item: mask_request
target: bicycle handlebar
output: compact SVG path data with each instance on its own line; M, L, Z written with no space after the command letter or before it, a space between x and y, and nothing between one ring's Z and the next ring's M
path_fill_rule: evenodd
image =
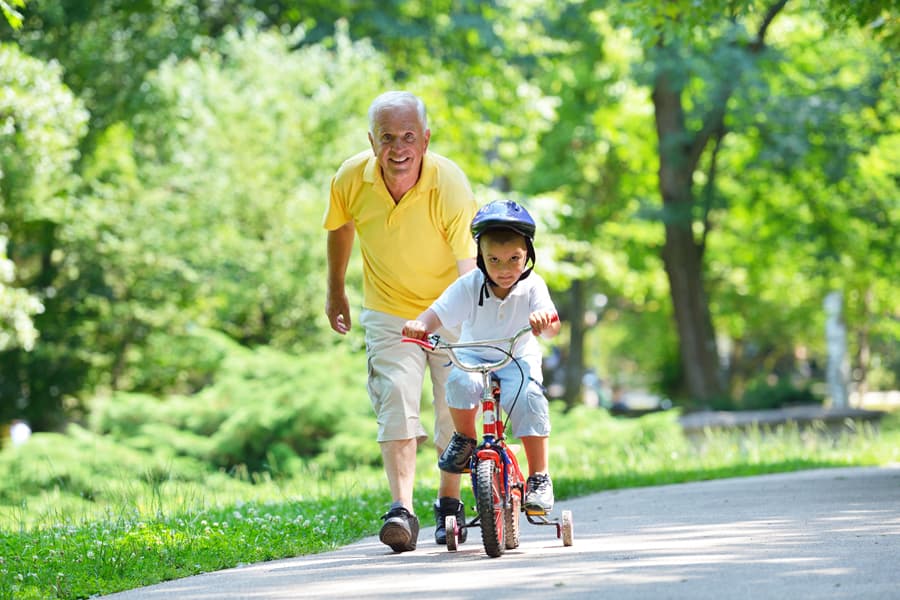
M432 333L427 335L426 339L403 337L401 342L415 343L430 351L438 351L445 350L452 363L459 368L471 372L484 372L497 370L507 365L513 358L512 352L519 339L531 331L532 327L528 325L519 330L512 337L476 341L451 343L443 341L438 334ZM484 348L490 347L503 353L504 357L495 362L472 365L462 362L456 355L456 350L467 348ZM551 323L559 320L558 315L554 315Z

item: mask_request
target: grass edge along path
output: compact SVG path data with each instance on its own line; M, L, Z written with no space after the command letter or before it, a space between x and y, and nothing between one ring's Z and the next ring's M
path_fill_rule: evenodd
M348 486L342 491L326 484L318 498L238 502L211 508L206 507L150 518L134 513L108 514L106 518L74 523L61 516L56 524L0 534L0 600L60 599L83 598L145 586L158 582L253 563L331 550L376 533L378 518L389 501L381 484ZM895 419L880 431L862 427L853 435L830 436L789 427L745 433L710 432L702 446L693 445L672 430L670 421L644 417L629 422L603 443L597 442L604 433L561 420L553 458L554 485L558 501L605 490L820 468L881 465L900 462L900 430ZM423 518L423 527L430 525L431 503L437 491L437 473L420 476L415 509ZM420 475L433 467L433 452L424 449L419 456ZM471 491L465 490L463 498L471 504Z

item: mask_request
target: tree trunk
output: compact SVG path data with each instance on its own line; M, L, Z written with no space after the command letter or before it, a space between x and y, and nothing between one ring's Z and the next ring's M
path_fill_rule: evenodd
M663 216L665 223L665 240L662 256L668 278L679 340L680 354L688 392L693 400L705 403L724 394L724 386L720 372L715 336L704 286L702 249L695 240L693 230L693 210L694 202L692 180L702 146L698 148L698 140L686 130L680 92L664 70L657 77L653 95L659 146L659 184L663 202Z
M668 278L679 340L680 353L688 391L693 399L706 403L724 393L714 332L703 283L702 262L690 231L684 228L667 225L663 258Z

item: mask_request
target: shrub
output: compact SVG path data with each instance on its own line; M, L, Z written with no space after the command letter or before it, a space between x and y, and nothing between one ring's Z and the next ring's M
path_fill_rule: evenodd
M132 448L149 451L158 443L172 448L175 454L205 461L228 472L240 466L248 471L281 474L299 458L309 460L327 452L318 462L331 468L344 468L351 465L378 463L380 457L375 443L374 421L366 392L365 357L342 347L299 357L265 347L247 349L218 334L203 332L205 336L225 352L209 386L192 395L174 395L159 399L137 394L121 393L94 400L91 424L93 431L109 435Z
M809 386L796 386L786 379L780 379L776 382L759 381L751 385L744 394L738 403L738 408L746 410L756 410L773 409L791 405L812 404L822 404L822 398L815 395Z
M0 500L4 504L15 504L48 490L56 490L61 494L73 496L89 501L94 501L111 493L109 482L146 482L151 480L170 479L185 481L201 481L208 475L204 464L192 460L174 457L160 445L155 452L144 452L119 445L109 438L97 435L76 425L69 425L65 434L51 433L38 433L33 435L25 446L0 453L0 471L5 475L0 481Z

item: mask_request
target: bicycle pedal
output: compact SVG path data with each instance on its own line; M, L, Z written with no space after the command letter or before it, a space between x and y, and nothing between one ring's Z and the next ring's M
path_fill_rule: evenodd
M542 517L548 514L545 510L538 508L532 508L526 507L525 510L526 515L531 516L535 516Z

